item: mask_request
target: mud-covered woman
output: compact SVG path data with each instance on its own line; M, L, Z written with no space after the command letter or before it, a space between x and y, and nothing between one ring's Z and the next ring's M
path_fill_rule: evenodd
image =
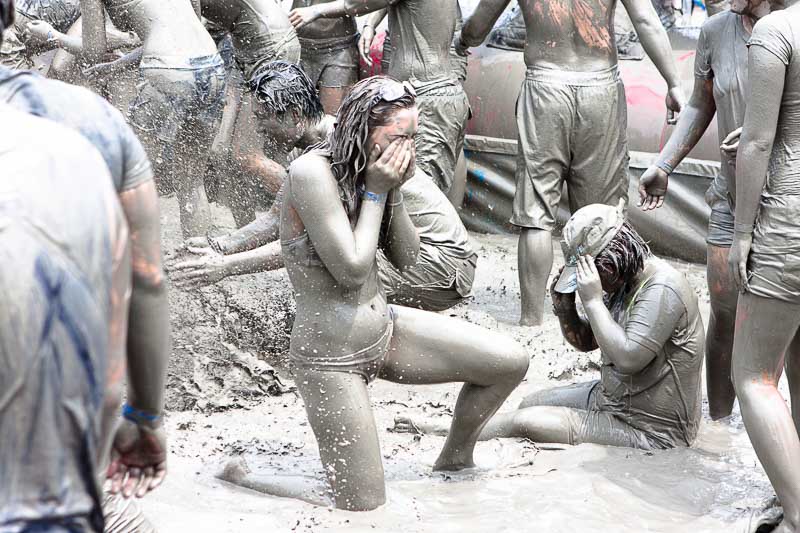
M372 510L385 502L385 486L378 435L370 405L367 385L376 378L410 384L465 382L454 408L452 428L434 467L438 470L456 470L473 467L473 450L482 427L524 377L529 361L524 349L505 337L470 324L428 312L388 305L377 275L376 255L379 247L400 271L414 264L419 244L417 234L405 209L399 187L414 174L414 144L418 115L412 88L388 78L376 77L357 83L343 102L334 129L326 141L294 162L290 169L281 216L281 242L287 270L296 293L297 313L289 346L298 384L337 508L356 510ZM293 496L320 503L310 492L293 492L286 484L240 472L234 476L229 468L222 478L273 495Z
M783 506L784 520L775 531L781 533L800 531L800 437L800 375L796 372L800 355L800 182L800 28L800 5L787 1L787 9L765 16L755 25L749 44L749 97L736 164L736 196L734 238L729 257L733 277L742 291L738 301L732 371L743 420L752 444ZM778 388L778 383L785 360L792 404L791 414ZM784 2L771 2L773 11Z

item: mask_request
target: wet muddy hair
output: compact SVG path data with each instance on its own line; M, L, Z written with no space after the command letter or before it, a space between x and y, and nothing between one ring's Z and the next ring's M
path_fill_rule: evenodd
M269 111L281 116L295 109L300 115L313 123L317 123L323 118L324 114L318 91L311 80L299 66L283 61L273 61L262 66L250 77L249 86L257 101L264 105Z
M14 22L14 0L0 0L0 44L3 41L2 34L6 28L8 28L12 26Z
M416 105L416 98L402 83L385 76L375 76L361 81L354 85L340 106L334 127L326 140L316 147L330 152L331 162L331 169L339 185L340 197L344 204L349 215L353 216L358 210L360 199L358 188L363 185L364 174L370 151L367 145L369 134L372 128L386 125L390 117L397 111L411 108ZM401 96L388 100L384 97L390 90Z
M595 258L595 263L601 274L614 275L613 281L624 281L623 286L628 284L644 267L644 263L652 255L649 246L631 225L626 220L620 229L611 241Z

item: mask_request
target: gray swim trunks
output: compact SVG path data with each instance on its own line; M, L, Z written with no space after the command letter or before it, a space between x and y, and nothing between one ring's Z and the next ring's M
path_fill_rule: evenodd
M594 72L574 72L529 67L517 101L516 114L519 134L515 192L511 223L518 226L550 231L554 228L563 186L566 181L571 212L593 203L616 205L621 197L627 201L628 187L627 108L624 88L616 66L605 70Z
M718 175L706 193L705 199L711 210L708 226L708 232L706 241L709 245L728 248L732 246L734 231L734 216L726 193L721 192L725 180Z
M347 37L339 37L325 40L300 38L301 52L300 65L317 88L337 88L353 86L358 80L359 57L357 46L359 35L355 34Z

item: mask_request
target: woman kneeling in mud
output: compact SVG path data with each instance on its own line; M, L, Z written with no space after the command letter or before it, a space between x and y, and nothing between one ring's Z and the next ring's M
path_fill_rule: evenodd
M697 434L701 411L700 378L704 352L704 332L696 295L684 276L662 260L652 256L646 243L624 220L621 208L595 204L578 210L564 228L562 245L567 264L551 288L554 310L566 340L579 351L601 350L602 363L600 380L540 391L525 398L518 410L494 416L479 438L513 437L526 438L540 442L573 444L590 443L646 449L661 449L691 445ZM447 430L435 423L404 418L396 420L396 430L442 433ZM585 311L585 318L577 312L574 293L576 288Z
M434 467L438 470L458 470L474 466L473 450L482 428L526 374L529 359L523 348L505 337L470 324L420 310L388 305L377 275L376 251L380 248L400 271L414 265L419 245L417 233L403 205L400 186L414 174L414 142L418 118L413 89L389 78L375 77L357 83L342 104L333 131L325 142L296 160L290 169L281 216L281 241L285 264L296 294L297 312L289 348L296 371L296 380L316 439L337 509L371 510L385 503L384 476L377 433L366 385L377 377L399 383L418 384L465 382L457 401L449 436ZM275 495L299 497L319 504L310 491L294 490L286 483L249 475L230 467L220 477L246 487Z

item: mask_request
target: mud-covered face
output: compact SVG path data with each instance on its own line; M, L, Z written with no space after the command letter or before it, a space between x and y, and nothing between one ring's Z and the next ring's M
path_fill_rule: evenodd
M602 265L596 264L603 291L608 294L613 294L621 288L624 284L624 280L620 279L617 272L613 271Z
M381 126L372 127L368 139L368 146L374 146L376 143L383 151L394 141L398 139L404 140L408 139L413 142L416 136L418 128L418 111L416 106L410 108L397 110L386 120L386 124ZM412 176L415 171L415 163L413 160L406 173L407 176Z
M296 116L296 113L289 112L279 115L268 111L263 105L257 104L254 109L254 113L256 121L256 130L262 138L269 139L278 144L284 145L288 147L294 146L302 136L305 129L305 121Z

